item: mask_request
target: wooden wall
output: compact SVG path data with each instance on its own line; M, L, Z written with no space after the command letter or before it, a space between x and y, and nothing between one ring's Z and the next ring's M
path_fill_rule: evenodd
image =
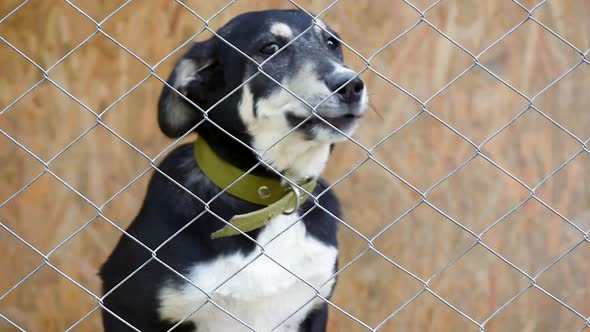
M127 184L148 169L149 162L102 126L96 126L96 117L46 80L7 110L3 110L44 76L41 72L4 43L0 43L0 129L45 161L51 160L48 168L81 194L102 208L104 215L124 229L139 209L150 172L110 201ZM96 215L96 210L47 172L0 208L0 222L45 254L63 242L49 257L49 262L92 292L100 293L97 271L121 233ZM97 113L109 108L103 117L104 124L152 158L172 143L158 131L155 114L157 99L163 84L151 77L118 103L114 102L150 74L147 68L103 35L97 34L48 73L48 77ZM425 113L374 150L373 156L423 192L475 154L474 146ZM529 102L480 68L474 68L426 104L426 108L478 146L529 106ZM373 59L370 66L425 101L473 64L472 58L423 22ZM469 229L479 234L530 195L526 189L479 156L427 194L428 201ZM477 60L531 99L581 60L582 56L530 19ZM581 149L582 145L532 109L483 146L480 151L532 188ZM376 249L425 280L470 246L475 239L426 204L422 204L373 241ZM483 242L533 276L582 238L582 234L536 200L529 201L483 236ZM531 282L521 274L479 246L431 281L430 288L480 323ZM30 2L0 24L0 35L45 69L49 67L96 31L96 25L64 2L39 0ZM204 26L174 1L134 1L104 22L101 29L153 66ZM46 265L0 302L0 313L30 331L58 331L68 328L96 306L96 300ZM373 328L422 289L422 285L371 251L340 274L333 302ZM370 160L334 187L344 205L345 222L370 239L421 201L421 197L374 162ZM322 16L354 48L367 58L421 18L402 0L341 0ZM425 18L472 53L478 54L527 17L527 13L509 1L442 1L427 13ZM537 289L530 289L486 324L486 331L576 331L584 326L583 321ZM535 106L582 140L590 138L590 66L586 62L533 100ZM587 150L536 189L536 196L587 232L590 227L590 159ZM372 107L355 138L369 148L420 111L422 106L375 74L368 71L361 76L369 88ZM590 243L585 242L538 278L538 284L585 316L590 315ZM384 324L382 331L478 331L477 327L426 292ZM590 6L587 0L547 1L533 16L584 52L590 48ZM0 205L45 170L43 166L4 135L0 135ZM0 227L0 296L43 262L42 258ZM366 152L351 142L338 145L325 176L336 183L366 157ZM256 9L293 7L287 0L241 1L229 7L209 23L216 29L236 14ZM366 250L367 242L346 226L340 226L341 267ZM118 8L122 1L72 1L98 22ZM334 308L330 317L331 331L364 331L362 327ZM222 1L193 1L185 3L203 16L210 17L224 5ZM101 328L98 310L82 322L76 330L92 332ZM303 6L318 13L331 2L326 0L297 0ZM166 78L180 52L160 63L155 72ZM0 18L5 16L22 1L6 0L0 4ZM364 62L349 50L345 56L355 70L364 69ZM59 154L68 144L92 127L74 146ZM412 1L421 10L430 4L425 0ZM0 331L11 331L11 327L0 319ZM90 221L89 225L68 241L62 242ZM535 1L527 0L522 5L533 6ZM205 31L198 39L210 37Z

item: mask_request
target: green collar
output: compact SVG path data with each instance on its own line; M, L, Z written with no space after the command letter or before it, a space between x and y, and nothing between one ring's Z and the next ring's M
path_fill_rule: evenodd
M194 144L194 152L196 163L204 174L217 186L233 196L251 203L267 207L246 214L236 215L230 220L230 224L212 234L213 239L239 234L247 232L263 227L273 218L281 214L291 214L308 199L308 195L294 186L282 183L277 179L250 174L244 175L244 171L221 159L210 147L204 139L200 138ZM316 188L317 180L313 179L298 185L310 194ZM242 176L241 180L232 183Z

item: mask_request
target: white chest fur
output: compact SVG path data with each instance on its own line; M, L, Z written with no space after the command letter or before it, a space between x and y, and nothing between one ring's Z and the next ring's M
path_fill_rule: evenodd
M299 217L295 214L289 216L283 215L277 217L266 226L256 239L264 248L264 253L283 266L282 267L263 255L258 248L248 255L238 253L218 258L211 262L194 265L187 276L193 283L211 295L214 302L246 323L257 331L270 331L276 327L276 331L296 331L299 325L311 310L321 303L321 299L315 298L315 291L310 287L293 275L294 274L316 288L325 284L319 291L324 296L328 296L335 280L331 279L338 249L327 245L309 236L302 221L298 222L282 234L278 235ZM183 319L197 308L203 306L188 319L196 324L199 332L212 331L250 331L245 326L210 303L206 303L206 296L192 285L187 283L181 286L165 286L159 294L161 318L177 321Z

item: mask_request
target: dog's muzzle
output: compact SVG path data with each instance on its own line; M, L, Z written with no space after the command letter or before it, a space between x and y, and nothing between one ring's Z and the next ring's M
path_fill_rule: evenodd
M338 129L346 131L350 128L354 128L359 118L363 116L367 109L366 104L367 103L366 96L365 86L363 82L360 78L356 77L356 73L350 70L340 71L331 74L326 78L325 82L327 86L333 94L330 98L331 100L328 107L318 109L318 115L325 120ZM326 124L322 121L318 119L313 124L326 127Z

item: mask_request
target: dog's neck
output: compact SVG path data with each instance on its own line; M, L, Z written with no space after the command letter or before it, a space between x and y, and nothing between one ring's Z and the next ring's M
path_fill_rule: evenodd
M305 178L318 178L325 167L330 154L330 143L306 140L301 133L292 133L270 148L265 144L258 144L253 141L253 145L258 152L261 153L262 159L274 169L278 170L292 180L298 181Z
M285 138L264 153L265 147L257 146L256 142L252 142L252 138L246 135L237 138L248 145L261 154L263 159L272 169L262 162L251 173L276 178L282 178L277 172L282 174L293 181L299 181L308 178L318 178L325 167L330 154L331 148L329 143L310 141L297 134L293 133ZM200 130L199 135L208 142L214 152L226 161L245 171L249 170L259 162L259 156L243 144L217 129L209 128L205 130Z

